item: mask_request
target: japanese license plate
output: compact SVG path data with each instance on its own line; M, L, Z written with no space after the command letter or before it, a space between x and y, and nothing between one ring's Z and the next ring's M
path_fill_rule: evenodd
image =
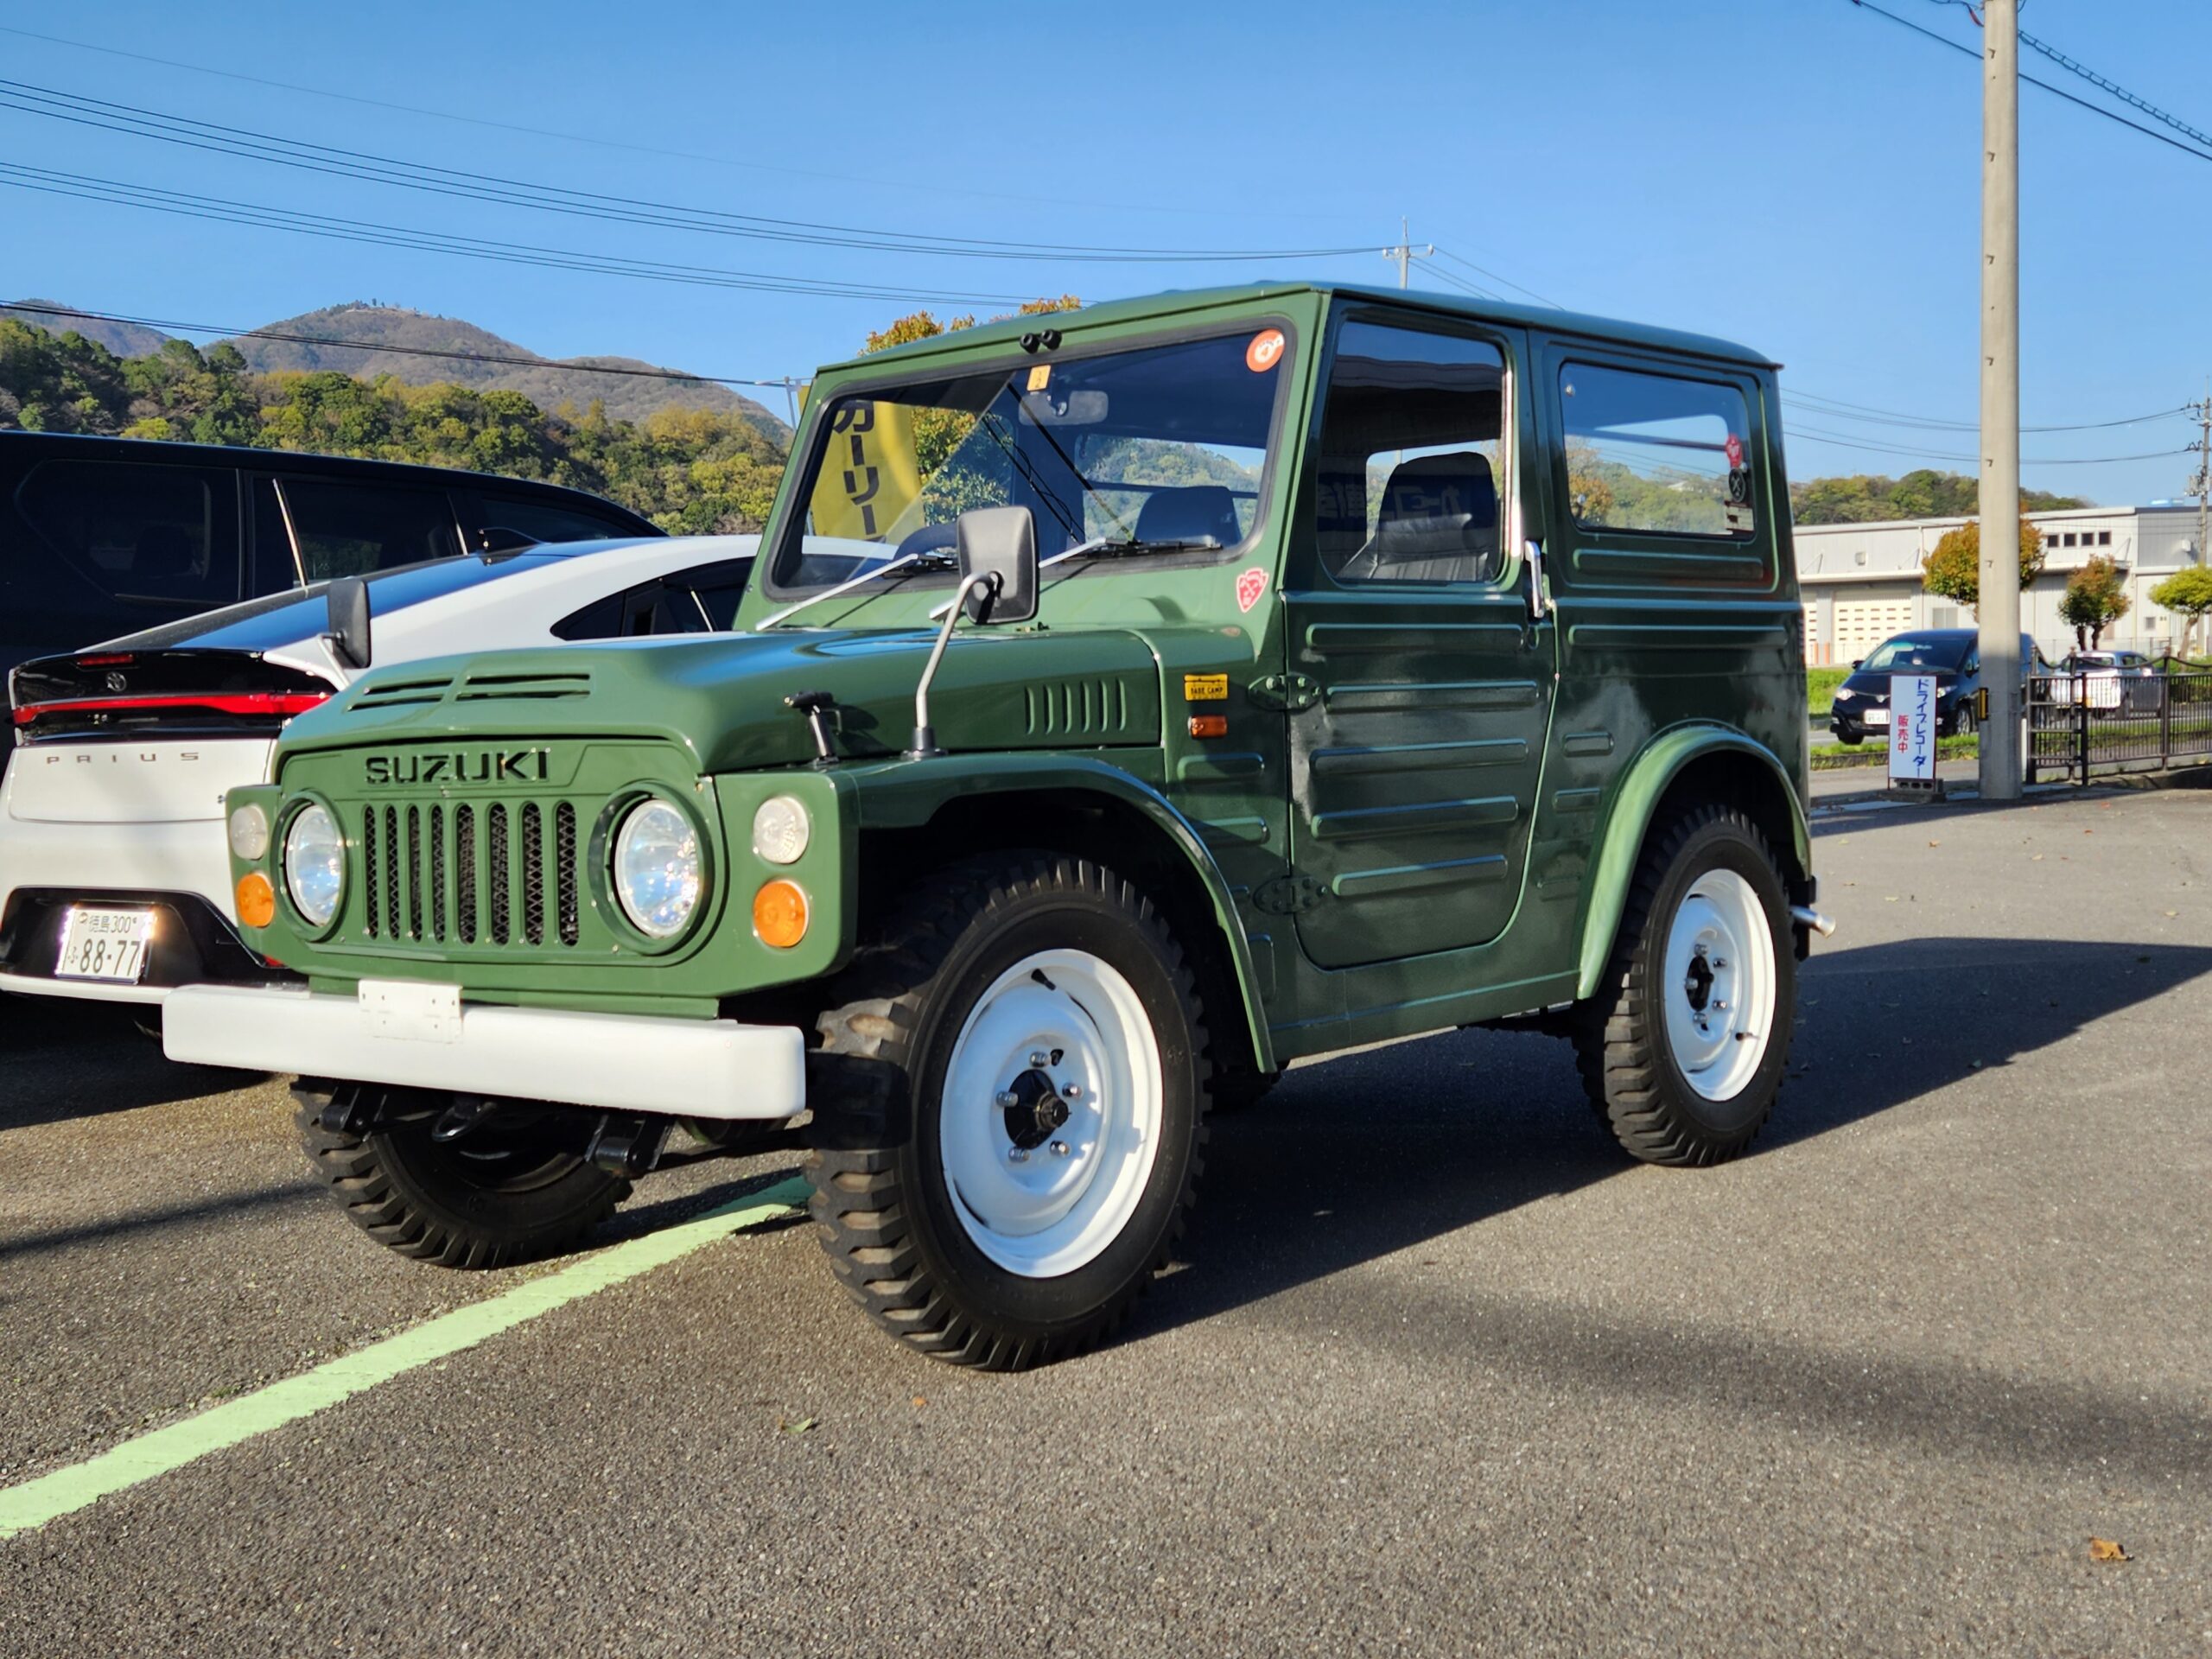
M143 976L155 915L150 910L75 907L69 910L64 926L60 954L54 970L56 977L136 983Z
M1885 708L1867 709L1864 716L1865 724L1871 728L1886 728L1890 723L1890 710Z

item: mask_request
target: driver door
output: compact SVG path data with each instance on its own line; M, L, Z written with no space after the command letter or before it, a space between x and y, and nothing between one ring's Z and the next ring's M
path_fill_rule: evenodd
M1555 655L1551 617L1532 618L1510 537L1516 435L1511 369L1524 350L1518 333L1363 306L1335 318L1313 459L1313 514L1294 539L1287 614L1294 861L1306 895L1294 925L1304 955L1323 968L1346 967L1484 944L1504 931L1522 893L1539 774L1554 699Z

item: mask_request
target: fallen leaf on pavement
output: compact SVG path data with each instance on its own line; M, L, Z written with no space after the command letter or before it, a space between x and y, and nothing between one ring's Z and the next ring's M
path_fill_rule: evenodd
M2092 1536L2089 1541L2089 1556L2092 1560L2102 1562L2123 1562L2131 1559L2121 1545L2118 1542Z
M912 1397L912 1405L917 1408L925 1407L927 1403L926 1397L918 1395Z
M779 1419L778 1427L780 1431L794 1435L800 1435L810 1432L817 1425L817 1420L810 1416L794 1420Z

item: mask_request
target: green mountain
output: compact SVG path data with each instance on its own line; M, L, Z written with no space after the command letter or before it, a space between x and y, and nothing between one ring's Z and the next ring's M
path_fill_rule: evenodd
M148 356L158 351L168 336L155 329L135 324L102 321L72 312L63 316L52 315L48 310L27 311L17 308L22 306L60 308L60 302L32 298L0 305L0 317L14 317L24 323L57 334L73 331L106 347L119 358Z
M436 316L397 307L357 302L327 308L267 325L233 341L254 372L265 372L334 370L367 379L387 374L408 385L450 384L518 391L548 411L569 403L581 410L598 400L611 417L635 421L666 408L691 408L747 417L779 441L789 435L782 419L760 404L715 384L587 372L591 366L644 370L660 367L633 358L598 355L553 360L461 320ZM461 354L526 359L526 365L492 364L263 339L264 333L308 334L321 338Z

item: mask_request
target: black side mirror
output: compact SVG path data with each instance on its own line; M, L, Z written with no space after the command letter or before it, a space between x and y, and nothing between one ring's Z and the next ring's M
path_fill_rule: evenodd
M369 668L372 659L372 617L369 591L365 580L359 575L332 579L327 588L328 631L326 637L341 664L356 671Z
M1864 659L1853 659L1851 664L1852 669L1855 671L1862 665Z
M963 607L976 624L1010 624L1033 620L1038 613L1039 592L1039 566L1033 517L1027 506L976 509L960 514L957 522L957 549Z

